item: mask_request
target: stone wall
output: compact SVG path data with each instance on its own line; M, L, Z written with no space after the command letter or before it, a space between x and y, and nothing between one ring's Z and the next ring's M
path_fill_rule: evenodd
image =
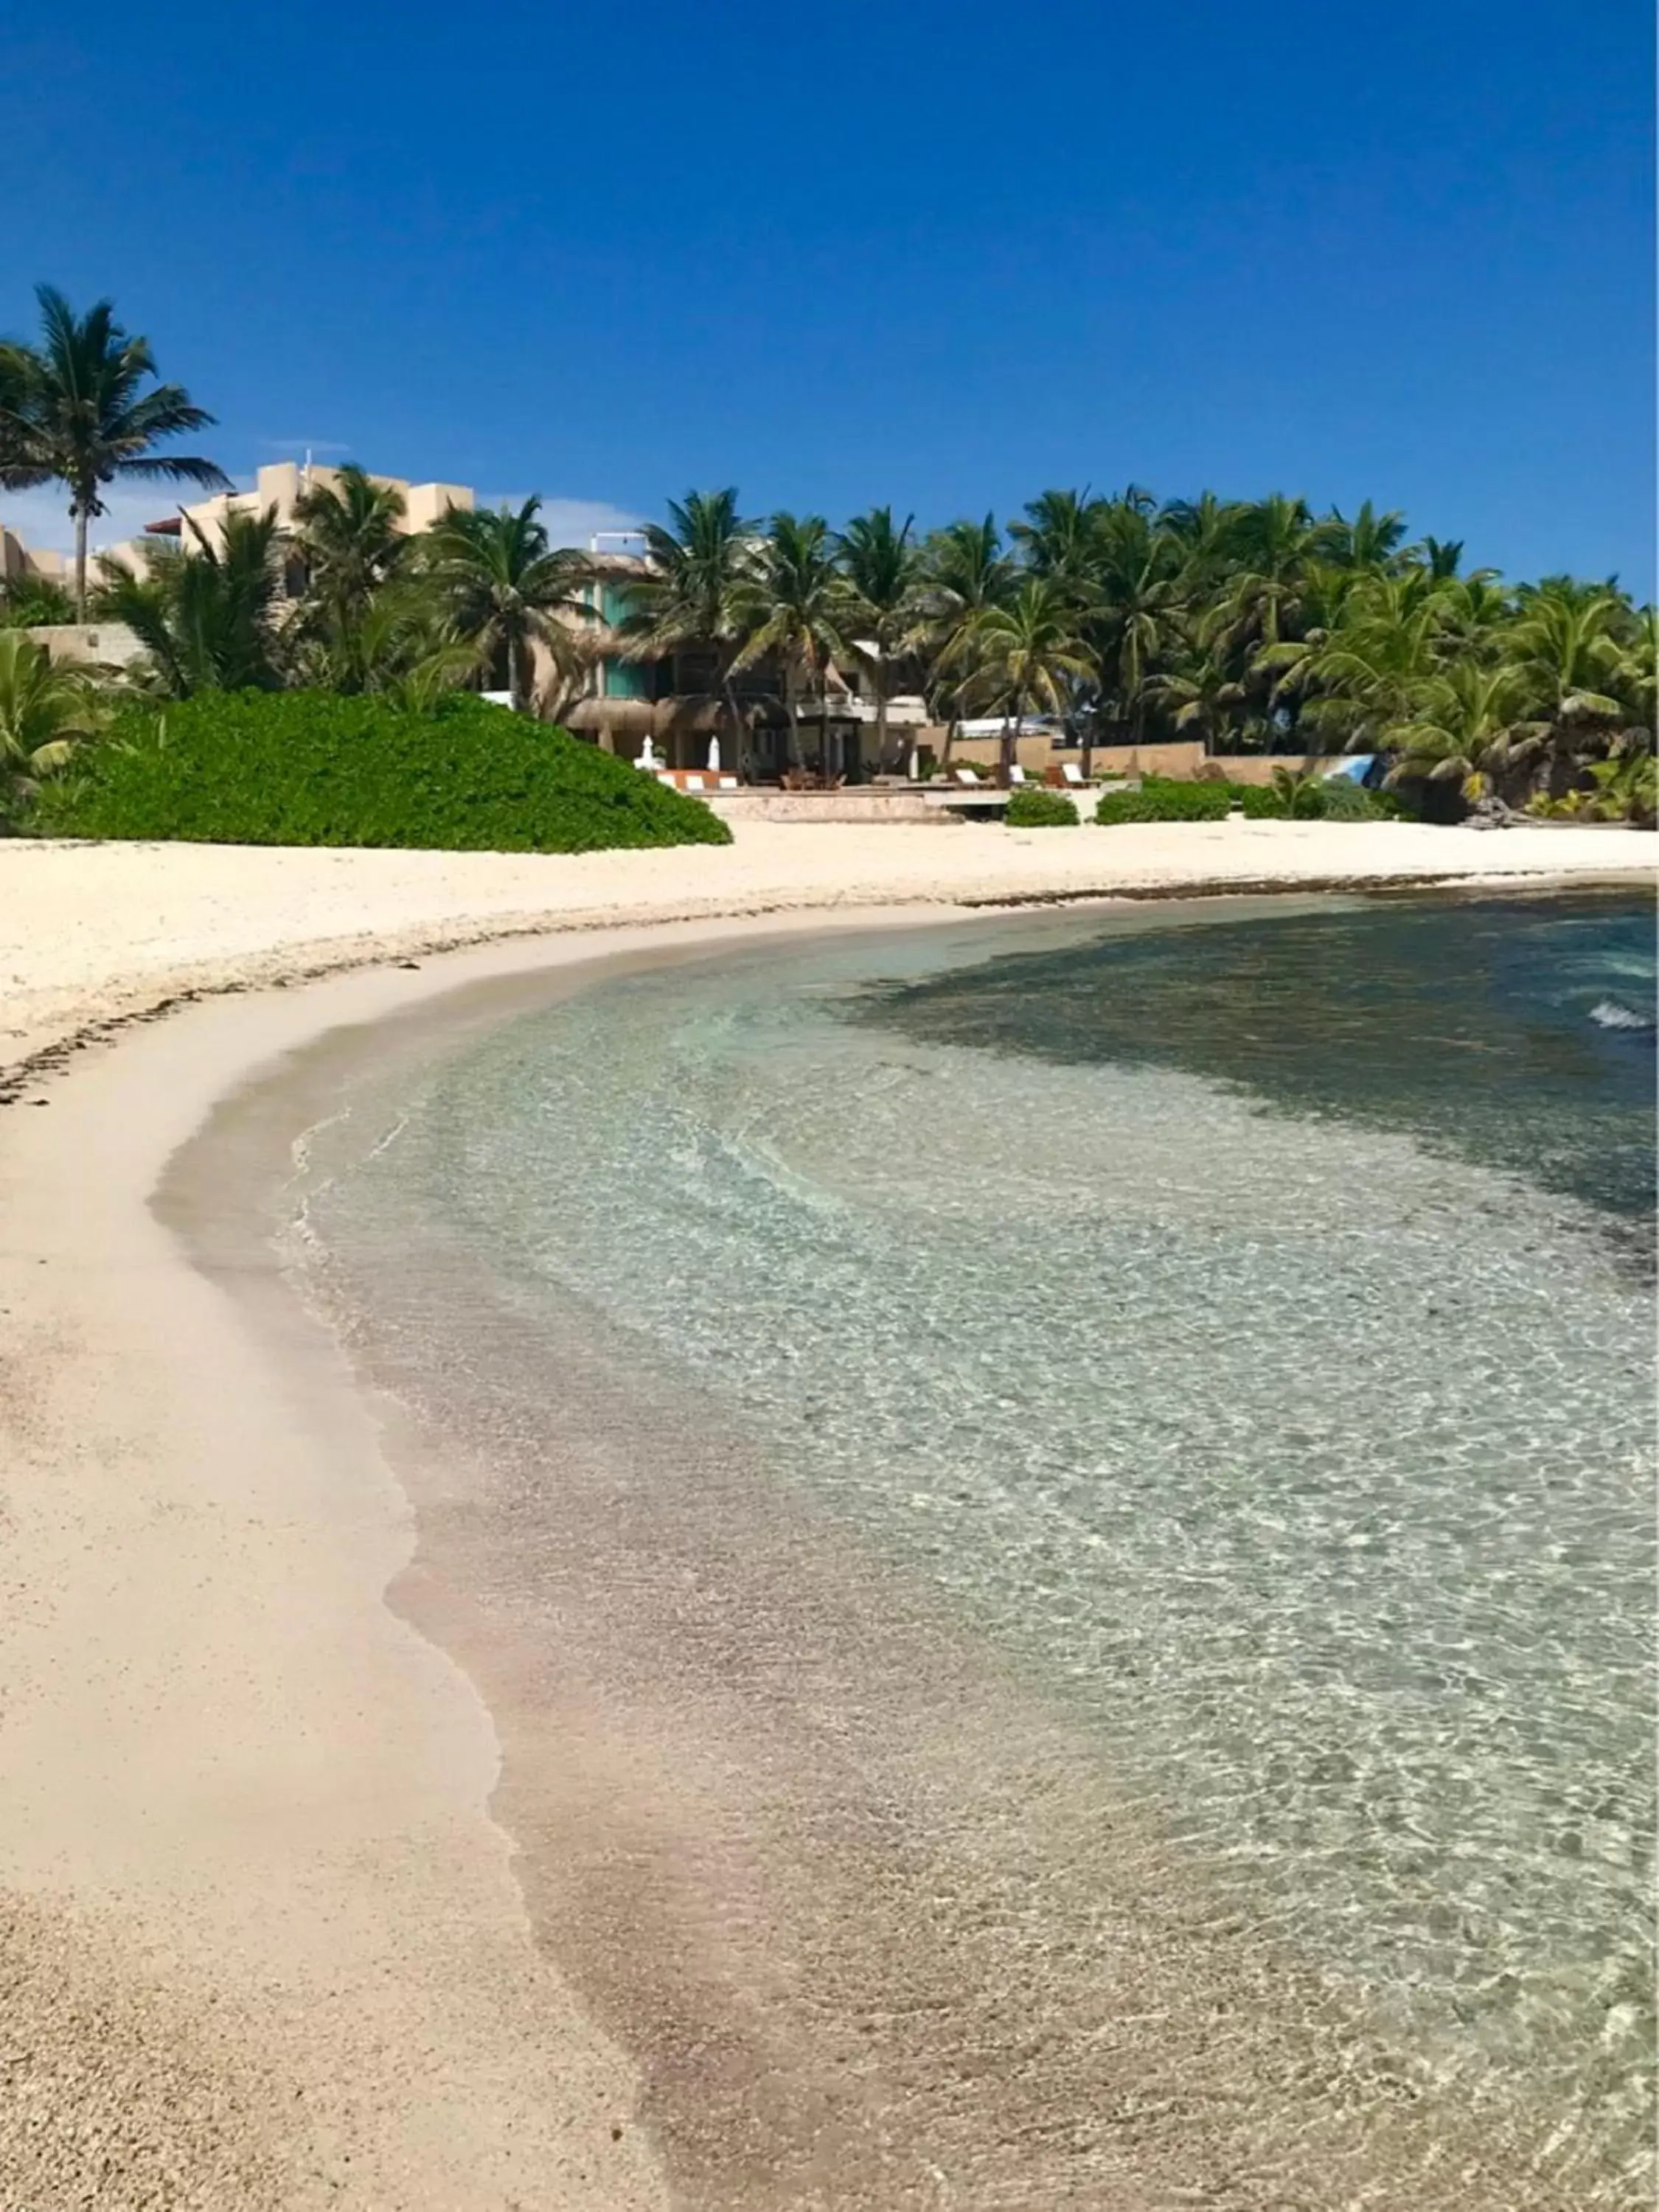
M87 665L127 666L141 657L143 648L135 633L123 623L104 623L31 627L27 634L35 641L45 646L52 660Z

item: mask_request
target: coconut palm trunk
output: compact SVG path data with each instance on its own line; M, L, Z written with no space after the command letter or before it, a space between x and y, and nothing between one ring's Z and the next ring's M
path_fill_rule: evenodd
M82 625L87 622L88 600L87 574L88 547L89 495L82 489L76 494L75 519L75 592L77 622Z
M722 690L730 723L732 771L740 781L746 781L745 736L746 727L737 697L732 672L728 665L722 679Z
M800 734L799 696L799 685L798 667L793 657L786 659L784 670L785 704L788 731L789 765L792 772L799 773L804 766Z

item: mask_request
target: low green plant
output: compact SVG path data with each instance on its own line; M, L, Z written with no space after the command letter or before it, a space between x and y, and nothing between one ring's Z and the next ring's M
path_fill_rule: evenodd
M1039 787L1015 789L1010 795L1006 818L1009 826L1024 828L1077 825L1079 818L1075 802L1062 792Z
M706 805L562 731L468 695L453 695L429 712L412 712L386 698L301 691L204 693L179 703L127 707L102 741L81 748L70 781L41 787L27 819L27 829L43 835L246 844L557 852L730 842L730 830Z
M1273 768L1270 789L1285 818L1313 818L1323 813L1320 778L1281 766Z
M1356 821L1390 818L1403 811L1394 794L1369 792L1351 781L1294 775L1280 769L1271 786L1231 783L1208 779L1187 781L1147 777L1138 791L1106 792L1097 802L1095 819L1101 823L1220 820L1236 809L1251 820L1297 818Z
M1224 820L1232 808L1233 787L1224 783L1188 781L1146 776L1138 790L1104 791L1096 805L1096 823L1109 826L1126 823Z
M1393 818L1402 813L1401 801L1392 793L1372 791L1345 776L1323 779L1319 787L1319 814L1326 820L1358 822Z

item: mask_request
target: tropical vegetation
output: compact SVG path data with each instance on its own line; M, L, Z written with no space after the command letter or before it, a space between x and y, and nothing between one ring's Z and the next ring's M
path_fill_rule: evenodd
M17 491L55 482L65 487L75 536L75 599L79 619L85 620L88 601L88 535L90 523L106 511L102 492L118 479L187 482L206 490L228 489L228 480L215 463L198 456L156 453L159 444L209 426L214 419L180 386L156 381L154 358L146 338L129 336L115 320L112 301L100 301L79 316L58 291L46 284L37 288L40 343L0 343L0 488Z
M431 711L414 711L387 698L302 691L207 693L162 705L133 701L120 712L102 742L79 749L66 772L41 786L30 826L53 836L233 843L558 852L729 841L730 832L709 809L586 743L472 696L453 694Z
M1010 794L1005 819L1010 827L1021 828L1075 826L1080 820L1075 801L1064 792L1036 787L1014 789Z
M14 628L0 630L0 827L11 828L38 792L40 779L68 768L78 744L95 732L101 716L94 690L85 674L74 667L53 664L46 650Z
M0 345L0 490L60 483L76 531L75 592L28 575L0 585L2 623L33 625L86 611L129 625L143 653L115 688L154 702L245 691L327 693L429 713L455 690L496 690L525 713L556 720L601 659L650 665L669 730L716 737L737 774L750 770L757 719L782 728L787 766L837 778L834 706L857 689L874 729L863 770L894 771L917 716L894 717L894 699L922 700L947 761L964 720L999 730L1004 780L1034 723L1089 756L1097 748L1184 737L1211 755L1384 754L1391 785L1450 815L1479 802L1618 818L1652 818L1656 619L1616 583L1559 575L1523 584L1467 564L1459 542L1411 535L1403 515L1366 501L1350 514L1279 492L1253 501L1050 488L1005 525L989 514L926 532L885 505L845 521L787 510L751 517L734 489L688 493L642 532L642 559L609 564L552 544L537 499L501 512L450 512L428 531L410 532L398 491L354 466L324 473L299 501L290 528L240 502L131 564L106 562L87 575L87 527L122 477L223 484L216 465L170 447L211 420L179 386L159 383L148 342L125 333L106 301L82 314L42 287L40 343Z

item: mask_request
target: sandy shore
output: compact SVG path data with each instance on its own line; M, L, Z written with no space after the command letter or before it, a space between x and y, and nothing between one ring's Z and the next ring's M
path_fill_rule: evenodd
M827 908L1452 880L1652 876L1656 842L1638 835L1571 828L1481 832L1403 824L1239 823L1020 832L988 826L741 824L732 846L556 857L0 842L0 1062L23 1058L92 1023L123 1017L183 993L272 981L517 933L726 915L819 912Z
M1197 886L1644 872L1652 848L1637 838L1273 825L1055 836L967 830L750 828L732 849L560 859L0 845L7 1053L13 1059L184 994L241 988L30 1079L0 1121L3 1367L0 1402L0 2204L22 2209L325 2206L359 2212L545 2212L665 2203L628 2067L532 1943L507 1838L489 1816L498 1758L490 1718L465 1676L383 1601L414 1544L410 1511L338 1355L296 1318L279 1362L149 1205L170 1157L248 1075L331 1028L376 1019L463 981L665 942L663 933L615 927L722 912L672 934L716 944L838 907L851 923L896 906ZM610 932L478 947L410 970L394 963L458 940L611 925ZM299 992L258 988L331 968L349 969Z
M289 1300L262 1330L197 1267L150 1204L172 1157L243 1079L329 1030L380 1018L465 981L657 946L660 933L617 932L463 951L423 969L356 969L296 992L222 995L123 1037L0 1121L0 1308L7 1323L0 1393L0 2204L22 2212L332 2206L356 2212L626 2212L665 2201L634 2117L634 2080L532 1945L505 1836L488 1814L500 1761L491 1721L465 1675L389 1609L384 1594L413 1552L412 1517L339 1354ZM686 933L711 945L769 926L734 921Z

